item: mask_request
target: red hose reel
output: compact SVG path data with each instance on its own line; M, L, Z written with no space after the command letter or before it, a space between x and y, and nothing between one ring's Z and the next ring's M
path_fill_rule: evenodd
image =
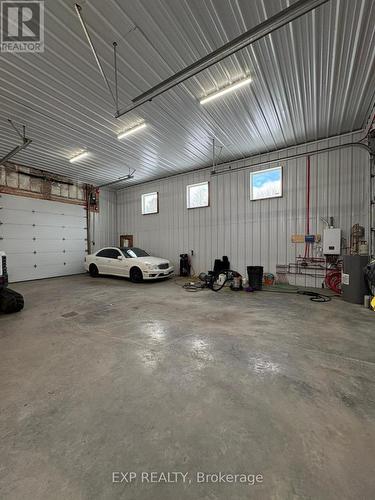
M341 270L335 269L327 271L325 278L325 283L326 287L330 289L337 294L341 294L341 283L342 281Z

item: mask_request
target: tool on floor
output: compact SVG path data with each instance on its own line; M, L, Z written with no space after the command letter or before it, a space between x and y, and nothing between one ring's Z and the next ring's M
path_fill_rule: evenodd
M207 272L209 273L201 273L198 278L203 282L204 286L216 292L220 291L224 286L228 283L232 291L237 291L242 290L242 276L236 271L231 270L222 270L218 272L212 271Z

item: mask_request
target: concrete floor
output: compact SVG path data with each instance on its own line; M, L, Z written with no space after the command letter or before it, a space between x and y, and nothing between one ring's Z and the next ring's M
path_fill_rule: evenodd
M0 344L1 360L0 383L0 437L1 441L0 496L2 500L101 499L226 499L374 499L375 489L375 314L337 299L327 304L315 304L305 297L261 292L250 294L229 291L189 293L181 289L176 282L133 284L121 279L102 278L94 279L82 275L20 284L12 287L25 295L26 309L20 314L0 317ZM256 474L263 474L263 482L256 484L196 483L196 471ZM185 483L141 483L141 471L189 472ZM131 483L112 483L113 471L137 471L138 477Z

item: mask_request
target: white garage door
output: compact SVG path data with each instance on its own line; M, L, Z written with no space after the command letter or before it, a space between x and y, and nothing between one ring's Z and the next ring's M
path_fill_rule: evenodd
M6 252L10 282L29 280L80 273L84 271L83 265L86 248L86 211L83 206L24 197L1 194L0 199L0 249Z

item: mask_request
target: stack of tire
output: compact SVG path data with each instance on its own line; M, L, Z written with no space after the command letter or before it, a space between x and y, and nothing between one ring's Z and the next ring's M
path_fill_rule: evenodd
M24 306L24 300L22 295L15 291L8 288L0 289L0 312L4 314L8 314L18 312L22 310Z

